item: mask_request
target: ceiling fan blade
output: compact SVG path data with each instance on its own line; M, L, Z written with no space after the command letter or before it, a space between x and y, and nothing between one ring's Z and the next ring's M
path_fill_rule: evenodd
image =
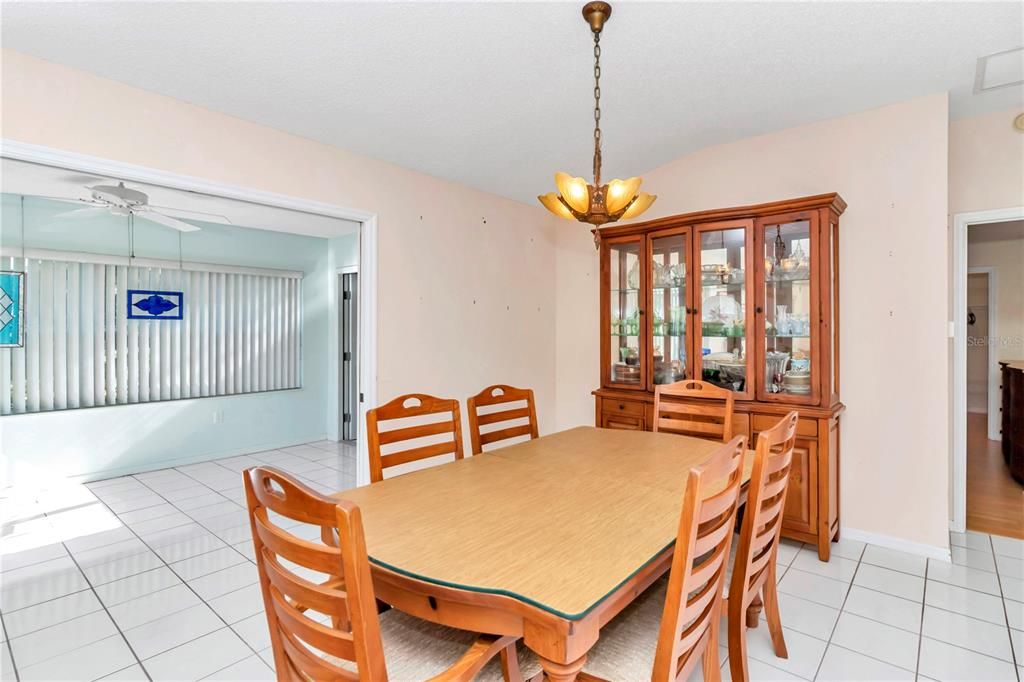
M64 181L83 186L90 185L101 184L107 181L103 178L96 176L80 174L68 174L61 179Z
M165 215L174 216L181 218L228 225L233 225L230 219L223 215L194 211L161 206L148 205L149 209L155 210Z
M132 211L136 217L156 223L182 232L191 232L200 231L200 228L189 223L166 216L151 210Z
M84 220L100 216L109 213L107 207L101 206L95 206L91 207L77 209L57 214L53 218L73 220Z
M29 200L43 200L74 204L82 204L90 206L105 206L105 204L90 199L82 198L59 197L33 194L34 195L25 195L25 198Z

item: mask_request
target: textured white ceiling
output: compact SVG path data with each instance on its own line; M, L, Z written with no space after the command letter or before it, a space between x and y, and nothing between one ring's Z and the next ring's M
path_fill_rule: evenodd
M591 144L592 42L580 12L581 3L176 3L77 3L3 3L2 33L4 46L257 122L524 201L552 188L555 169L589 176ZM977 57L1021 46L1024 41L1024 4L1017 2L798 2L706 2L664 3L618 2L603 37L603 119L606 177L639 174L698 148L949 89L954 117L1024 105L1022 86L972 94Z

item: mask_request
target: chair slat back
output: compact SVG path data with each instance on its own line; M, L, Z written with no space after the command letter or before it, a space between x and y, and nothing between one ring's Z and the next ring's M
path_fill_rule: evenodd
M529 389L522 389L506 385L492 385L467 400L469 418L472 455L480 454L485 446L509 439L528 435L532 440L538 437L537 418L533 391ZM525 402L525 406L480 412L481 408ZM492 428L484 432L480 427L506 424L499 428ZM509 422L519 422L515 424L507 424Z
M729 594L730 603L735 598L743 609L752 601L768 578L777 553L797 428L798 412L792 411L771 428L759 433L755 449L755 459L748 490L748 494Z
M326 498L281 471L268 467L255 467L243 473L255 554L278 678L288 680L332 679L385 681L387 677L375 600L359 508L350 502ZM323 543L297 537L277 523L280 517L320 527ZM349 666L339 665L343 661L351 662ZM319 620L311 614L322 614Z
M448 454L453 454L455 459L463 459L462 429L460 408L458 400L439 398L424 394L406 394L398 397L387 403L367 412L367 441L369 454L371 482L382 481L385 468ZM381 431L382 424L396 420L445 414L445 419L409 426L401 426ZM450 433L451 438L437 438Z
M656 386L655 394L653 430L688 435L725 442L729 442L733 432L733 412L734 396L733 392L706 382L693 380L684 381Z
M687 480L656 652L652 679L659 682L685 680L703 655L713 656L717 666L717 637L722 601L722 587L727 568L742 479L743 462L746 449L746 436L738 436L717 450L704 466L690 471Z

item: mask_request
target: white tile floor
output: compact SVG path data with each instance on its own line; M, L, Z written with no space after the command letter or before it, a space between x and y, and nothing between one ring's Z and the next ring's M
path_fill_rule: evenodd
M350 446L320 442L77 486L27 492L8 490L0 496L0 512L4 521L0 543L0 620L3 624L0 679L43 680L273 680L272 659L252 555L239 471L266 462L296 474L326 493L354 485L354 452ZM846 539L833 546L833 561L821 564L811 548L787 541L779 551L780 604L790 657L775 658L765 626L748 633L751 680L1024 680L1024 541L972 533L952 535L954 564L947 564ZM317 529L296 526L294 532L316 537ZM722 649L724 678L728 679L727 651Z
M291 472L316 489L331 493L355 485L355 452L353 446L325 441L80 485L61 483L52 488L0 491L0 621L3 625L0 654L0 680L270 680L274 678L240 474L243 469L263 462Z

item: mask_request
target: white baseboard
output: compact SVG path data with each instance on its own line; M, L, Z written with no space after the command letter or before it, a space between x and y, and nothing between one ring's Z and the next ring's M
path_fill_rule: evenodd
M232 449L213 453L206 453L148 463L143 466L131 466L112 468L85 474L69 475L66 479L81 483L88 483L122 476L155 471L208 461L213 461L253 453L296 446L325 439L325 434L321 433L299 439L270 442L258 445Z
M841 538L860 541L879 546L946 562L951 562L951 553L949 548L911 541L896 537L864 531L852 528L841 527Z

